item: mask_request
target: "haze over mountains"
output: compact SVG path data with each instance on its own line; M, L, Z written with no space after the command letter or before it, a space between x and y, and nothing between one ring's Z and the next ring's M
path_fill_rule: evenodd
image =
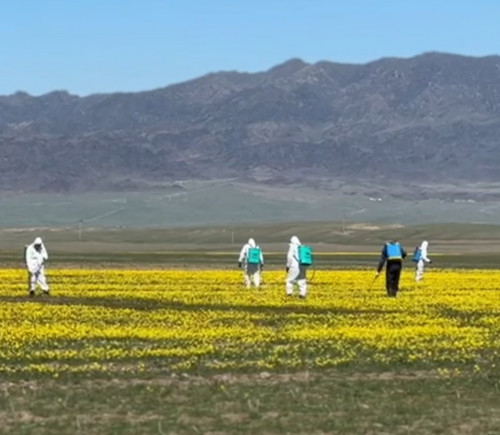
M500 183L500 56L474 58L448 54L428 53L408 59L388 58L362 65L321 62L309 64L295 58L262 73L219 72L198 79L146 92L103 94L80 97L64 92L54 92L37 98L22 92L0 98L0 184L3 191L68 192L147 189L162 186L177 180L226 178L280 185L319 185L334 180L372 185L433 184Z

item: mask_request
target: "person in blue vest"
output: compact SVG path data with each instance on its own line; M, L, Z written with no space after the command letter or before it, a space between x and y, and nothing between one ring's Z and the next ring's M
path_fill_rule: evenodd
M387 295L390 297L396 297L397 293L399 290L399 284L402 268L402 264L407 254L398 241L395 240L386 242L381 252L381 256L378 264L376 277L378 277L385 265L386 267L386 285Z
M261 282L261 274L264 264L264 259L262 251L259 246L257 246L254 239L250 238L246 244L241 249L238 261L238 266L244 269L244 274L245 284L247 288L251 288L252 282L259 289Z

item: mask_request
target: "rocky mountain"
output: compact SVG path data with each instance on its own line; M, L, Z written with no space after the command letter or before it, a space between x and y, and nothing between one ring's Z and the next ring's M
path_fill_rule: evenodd
M388 58L361 65L320 62L311 65L296 58L261 73L218 72L190 81L146 92L103 94L80 97L61 91L35 97L22 92L0 98L0 185L2 190L42 191L47 192L126 189L144 189L183 179L210 179L227 177L271 183L313 183L328 179L361 180L381 184L409 181L413 183L500 182L500 56L477 58L437 53L428 53L408 59Z

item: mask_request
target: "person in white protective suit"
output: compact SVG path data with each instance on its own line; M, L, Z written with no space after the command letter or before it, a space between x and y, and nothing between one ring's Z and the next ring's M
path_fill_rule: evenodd
M307 281L306 276L307 266L301 265L299 262L299 247L301 244L299 238L296 236L292 236L290 242L287 257L286 270L287 274L286 285L286 293L289 297L293 295L294 285L298 283L299 291L299 296L304 299L307 295Z
M419 249L419 258L416 265L416 273L415 280L418 282L422 280L424 276L425 264L428 263L432 263L432 262L428 257L428 245L429 245L428 241L423 241Z
M46 279L44 264L48 259L47 251L41 238L37 237L34 242L26 247L25 258L26 265L29 275L29 295L34 297L37 284L40 286L44 294L49 294L49 286Z
M244 273L245 284L247 288L251 288L252 283L259 289L261 282L261 272L263 268L264 264L264 260L262 252L258 246L253 238L250 238L246 244L241 249L238 261L238 265L240 268L243 267ZM251 248L257 248L259 251L259 257L257 261L250 261L249 254Z

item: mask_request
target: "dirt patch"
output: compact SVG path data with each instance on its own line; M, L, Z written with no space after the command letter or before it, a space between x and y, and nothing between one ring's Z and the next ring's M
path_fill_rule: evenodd
M56 421L58 417L56 416L45 417L37 416L28 411L24 411L5 412L7 411L0 412L0 422L3 428L7 425L14 423L29 423L27 424L36 423L42 423L52 421Z
M432 379L436 379L441 377L437 371L422 371L400 372L360 373L346 377L345 379L350 380L356 381L361 380L379 380L383 381L404 380L413 380Z
M458 427L452 428L451 427L450 433L454 435L473 435L481 433L481 427L483 427L483 422L478 421L476 422L472 422L462 423L457 426Z
M431 370L397 372L390 371L382 372L370 372L347 375L337 371L323 372L317 372L303 371L285 374L265 372L246 374L236 374L230 373L201 376L183 374L161 375L148 379L123 376L112 380L105 379L85 380L79 383L67 383L56 380L24 381L8 381L0 382L0 389L21 388L27 389L32 391L45 388L73 389L106 388L112 386L120 388L126 388L136 386L163 386L167 387L174 386L188 388L192 386L217 384L242 385L274 385L292 383L306 383L326 379L333 379L353 381L380 381L436 379L441 377L437 371Z
M386 229L397 229L404 228L404 226L399 224L381 225L379 226L371 224L365 223L354 223L356 224L351 224L346 227L347 229L351 230L370 231L374 231Z
M245 413L227 413L221 415L221 418L226 421L232 424L239 424L247 422L251 419L249 415Z
M212 425L214 423L214 419L210 417L197 416L193 416L188 414L181 414L178 419L176 423L189 426L202 426L200 427Z
M379 230L382 228L379 226L372 225L360 223L358 224L347 225L349 226L345 227L350 230L370 231L374 231Z

